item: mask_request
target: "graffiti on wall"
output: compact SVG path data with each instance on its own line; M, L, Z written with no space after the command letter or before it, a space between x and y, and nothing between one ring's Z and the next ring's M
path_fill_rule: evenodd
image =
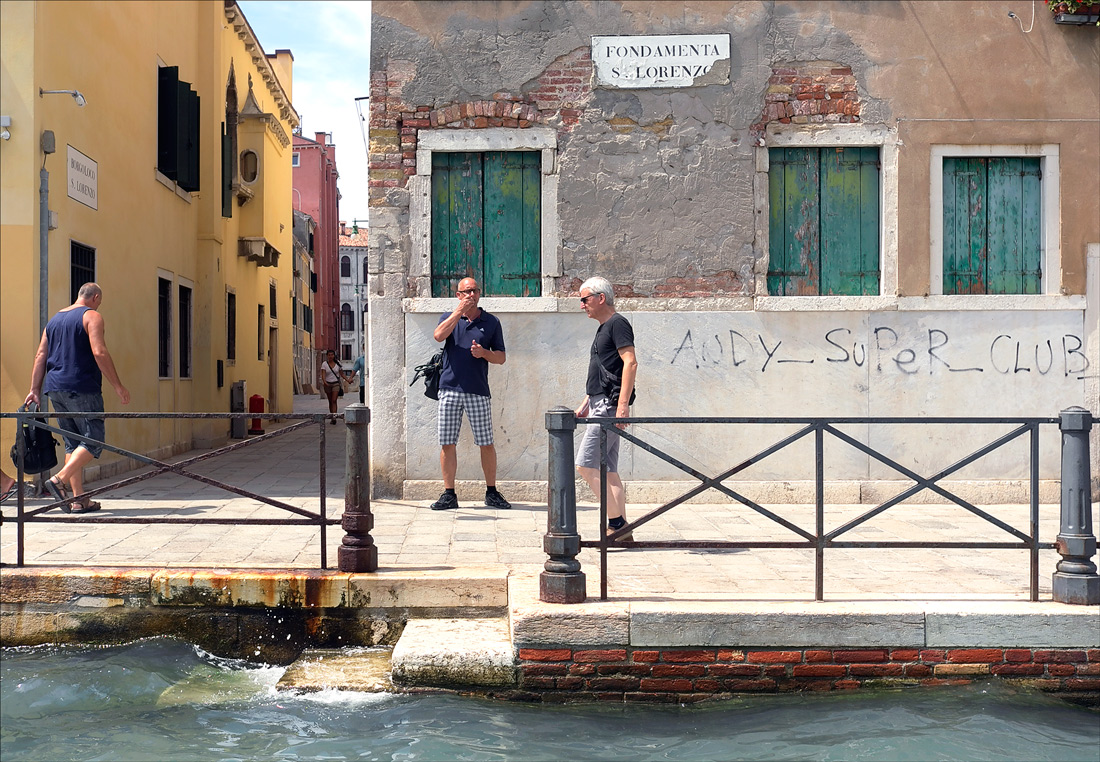
M1082 379L1090 367L1082 338L1070 332L1035 340L1025 339L1009 334L1000 334L976 344L972 338L963 346L952 346L948 331L932 328L914 336L904 336L889 326L877 326L865 337L857 336L850 328L838 327L825 330L816 340L795 345L755 332L729 329L727 334L694 335L689 328L669 359L670 366L704 367L727 366L767 373L786 363L808 364L821 363L848 364L855 368L867 366L880 373L897 372L908 375L944 373L1053 374L1066 378Z

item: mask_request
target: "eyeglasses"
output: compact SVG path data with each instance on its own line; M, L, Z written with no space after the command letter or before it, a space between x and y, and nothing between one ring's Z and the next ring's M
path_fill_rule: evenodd
M600 294L591 294L587 296L581 297L580 296L580 300L583 305L586 305L589 300L597 297Z
M470 289L458 290L457 294L461 295L474 294L479 292L478 288Z

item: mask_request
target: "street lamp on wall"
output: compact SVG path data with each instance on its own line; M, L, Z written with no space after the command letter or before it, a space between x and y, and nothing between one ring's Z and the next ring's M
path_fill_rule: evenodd
M77 106L81 107L85 106L87 102L85 96L77 90L46 90L39 88L40 97L42 97L46 94L67 94L72 96L75 101Z

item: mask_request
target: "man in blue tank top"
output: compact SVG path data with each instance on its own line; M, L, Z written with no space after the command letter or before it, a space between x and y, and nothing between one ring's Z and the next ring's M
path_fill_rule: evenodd
M130 402L130 393L121 382L104 340L104 319L97 311L103 300L102 289L96 283L84 283L79 290L77 300L50 319L44 331L33 366L30 392L25 403L35 402L42 406L41 397L44 390L58 416L58 427L77 436L64 436L65 464L55 476L45 482L46 488L56 500L77 499L62 506L63 512L82 513L99 510L99 503L79 498L83 491L82 468L100 455L105 437L103 418L67 418L64 413L103 412L102 378L105 374L124 406ZM81 436L96 441L88 442L81 440Z
M480 448L481 464L486 483L485 506L499 509L510 509L511 505L496 488L496 474L497 462L493 434L488 377L488 364L504 364L506 357L502 328L498 319L478 306L481 291L476 280L468 277L458 283L458 304L453 313L442 315L433 335L435 341L444 342L442 371L439 386L438 433L441 450L440 459L444 489L439 499L430 506L432 510L449 510L459 508L455 487L457 467L457 445L463 413L469 416L475 444Z

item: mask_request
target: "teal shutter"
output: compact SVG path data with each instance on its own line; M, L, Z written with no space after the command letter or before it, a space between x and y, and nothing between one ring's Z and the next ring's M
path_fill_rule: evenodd
M855 295L879 293L880 172L877 148L784 148L770 150L769 190L770 214L769 220L770 240L768 292L774 295Z
M432 165L432 296L451 296L456 293L458 281L466 277L477 278L486 295L537 296L541 294L541 190L540 153L528 152L449 153L433 152Z
M492 152L484 154L484 181L485 197L484 220L484 290L488 295L537 296L541 291L541 233L539 153L527 152Z
M1041 292L1041 182L1040 159L1031 157L996 157L972 159L945 158L943 164L943 293L950 294L1036 294Z

